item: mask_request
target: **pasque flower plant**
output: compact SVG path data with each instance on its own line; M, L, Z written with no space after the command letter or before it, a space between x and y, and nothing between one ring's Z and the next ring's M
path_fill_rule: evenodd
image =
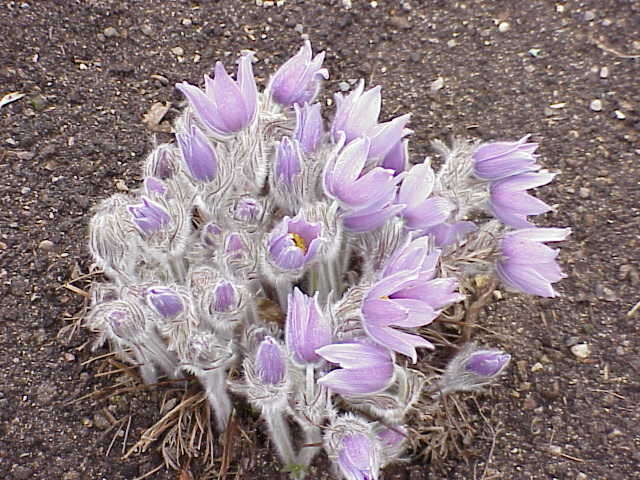
M404 425L406 414L420 396L436 403L438 395L474 390L490 383L505 369L511 356L497 349L466 345L437 379L428 380L413 368L420 358L428 362L439 343L428 329L446 310L464 299L474 274L494 274L510 289L550 298L558 294L553 285L564 276L557 261L558 252L544 243L566 240L569 229L536 227L531 218L552 208L527 191L550 182L555 174L543 170L528 135L518 141L433 143L442 165L436 172L428 159L410 158L408 114L380 123L381 87L366 88L362 80L349 95L335 94L336 114L323 115L317 96L329 73L322 67L324 52L314 55L308 40L298 53L278 69L260 92L253 75L251 53L241 56L236 80L217 62L203 89L185 82L176 85L186 98L186 108L175 124L175 142L157 146L145 161L142 186L128 194L116 194L97 207L90 226L90 249L96 264L104 270L107 282L95 286L87 325L99 334L97 345L107 341L122 358L138 365L144 382L153 383L164 375L178 379L192 374L201 383L215 414L215 426L222 434L233 408L229 390L244 395L263 416L281 460L299 477L305 476L321 444L341 476L348 479L378 479L381 467L402 455L409 425ZM263 312L265 302L275 306L281 321L272 323Z

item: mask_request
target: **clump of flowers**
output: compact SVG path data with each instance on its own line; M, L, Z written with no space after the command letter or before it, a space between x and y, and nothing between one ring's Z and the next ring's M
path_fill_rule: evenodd
M263 416L282 462L301 478L323 445L337 472L347 479L377 479L381 468L402 456L407 430L404 418L425 390L426 377L410 366L435 348L426 328L447 308L463 299L470 276L494 273L511 289L547 297L558 295L552 285L564 276L556 262L557 252L544 244L566 239L569 229L535 227L528 218L551 209L526 191L551 181L553 174L542 171L528 136L516 142L433 144L443 161L436 173L427 159L412 165L408 155L409 114L380 123L381 88L366 89L362 80L349 95L335 94L336 112L327 123L316 100L327 70L322 67L324 53L313 56L309 41L273 75L262 93L255 84L251 54L242 55L235 80L219 62L202 89L185 82L177 86L189 103L175 125L176 143L159 145L144 162L144 182L135 193L114 195L99 205L90 224L90 251L109 281L95 286L87 324L123 358L138 365L144 382L194 375L204 387L220 433L227 427L236 394L243 395ZM490 383L507 366L510 356L498 350L470 345L462 349L435 383L439 394L475 390ZM265 303L278 310L283 322L273 322L262 312ZM230 369L242 371L230 380Z

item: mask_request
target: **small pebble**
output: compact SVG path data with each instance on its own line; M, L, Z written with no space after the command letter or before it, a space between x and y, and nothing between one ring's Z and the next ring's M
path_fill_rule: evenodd
M596 16L595 12L593 10L589 10L584 13L584 20L588 22L594 20Z
M589 189L585 187L581 187L578 192L579 197L583 199L588 199L590 196L590 191Z
M544 369L544 367L541 362L537 362L531 367L531 371L534 372L536 372Z
M171 49L171 52L177 56L183 56L184 54L184 49L181 47L175 47Z
M570 349L572 354L576 357L580 359L584 359L588 358L591 354L591 349L589 345L584 343L582 344L577 344L571 347Z
M103 34L106 38L117 37L119 34L116 28L112 27L108 27L103 30Z
M614 113L616 118L620 120L622 120L626 119L626 115L621 111L620 110L616 110Z
M500 33L504 33L510 30L510 23L506 22L502 22L498 25L498 29Z
M609 77L609 70L607 66L603 66L600 70L599 74L600 78L605 79Z
M602 111L603 107L602 102L600 99L594 99L590 104L590 109L593 111L598 112Z
M38 248L39 250L46 251L44 252L53 250L54 246L53 242L49 240L44 240L39 243Z
M140 29L143 34L147 36L151 36L153 32L153 30L151 26L147 24L143 24L140 28Z
M587 475L582 472L579 472L576 477L575 480L586 480L588 479Z
M346 92L350 90L350 84L347 82L343 81L338 84L338 88L343 92Z
M440 90L444 87L444 80L442 77L438 77L436 80L431 83L430 87L430 91L434 93Z

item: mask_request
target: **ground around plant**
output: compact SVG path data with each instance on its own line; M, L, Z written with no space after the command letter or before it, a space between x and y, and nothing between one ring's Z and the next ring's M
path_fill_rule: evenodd
M138 187L141 161L155 141L170 141L169 126L183 100L173 84L185 80L198 84L217 59L231 64L243 48L256 52L255 70L260 83L309 37L315 49L327 51L326 64L331 73L325 92L349 90L359 78L383 87L383 119L413 111L410 150L415 161L432 154L429 143L436 138L516 139L529 132L540 144L541 164L560 175L539 195L556 208L539 223L573 228L573 236L563 244L560 260L569 278L559 283L560 299L545 300L498 290L479 318L478 342L511 351L514 360L501 383L473 400L469 421L474 430L460 452L434 466L421 459L388 470L383 479L512 479L623 480L640 478L640 311L632 311L640 298L640 3L630 0L495 2L489 0L375 1L203 1L30 0L0 2L0 99L13 91L24 95L0 109L0 479L135 479L155 470L162 457L153 449L122 457L171 404L172 389L122 392L108 398L90 394L117 386L123 374L108 374L116 366L93 358L108 351L91 352L91 334L67 328L84 312L89 278L65 285L90 271L86 229L93 205L114 192ZM226 478L286 478L269 448L263 425L256 421L238 425L248 436L230 454ZM177 472L161 468L145 478L186 480L199 477L196 461ZM169 107L163 123L144 120L156 103ZM313 478L329 478L325 464L319 462ZM218 441L213 454L223 455Z

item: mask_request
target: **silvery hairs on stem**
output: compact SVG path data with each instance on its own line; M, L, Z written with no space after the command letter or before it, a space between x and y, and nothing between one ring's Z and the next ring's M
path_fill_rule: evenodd
M264 91L259 91L252 72L253 54L241 55L235 80L219 61L201 89L184 81L176 86L189 103L175 125L175 143L158 145L144 162L144 183L130 194L115 194L98 205L90 225L90 250L97 266L103 269L107 282L95 286L87 325L122 358L139 366L142 379L151 384L164 375L175 378L193 374L202 384L215 415L217 430L225 430L233 408L229 389L244 396L262 413L279 456L293 476L303 478L322 445L334 463L336 474L348 479L376 479L382 467L403 455L407 413L424 392L425 376L406 365L418 362L418 352L436 348L418 330L436 320L443 310L465 298L459 287L471 274L495 274L508 288L551 298L557 294L552 285L564 276L556 260L558 252L544 243L565 240L570 229L536 227L528 218L551 209L527 191L550 182L554 174L542 170L528 135L515 142L480 143L457 140L450 146L437 142L432 146L442 158L442 167L434 172L429 159L412 165L408 156L409 114L380 123L381 87L366 89L363 80L348 94L336 93L333 118L327 125L316 99L328 71L322 67L324 53L313 55L309 41L272 75ZM455 356L438 381L430 382L433 402L439 394L475 390L492 382L505 368L510 357L499 350L469 345ZM271 323L261 310L266 301L276 306L285 322ZM232 368L243 373L231 383L227 374Z

